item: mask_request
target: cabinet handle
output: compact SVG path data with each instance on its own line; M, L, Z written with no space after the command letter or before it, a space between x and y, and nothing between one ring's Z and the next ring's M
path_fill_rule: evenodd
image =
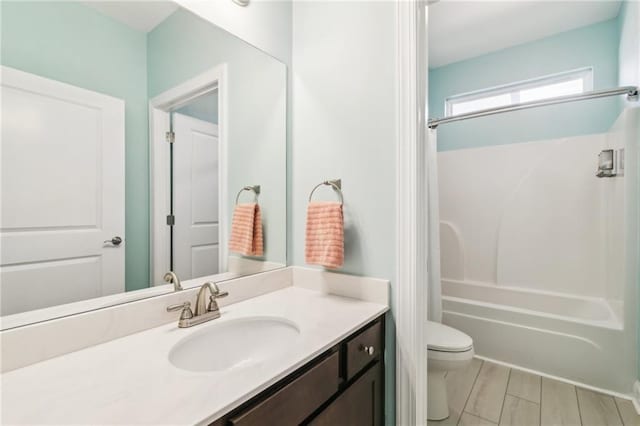
M360 351L364 352L372 357L376 349L372 346L370 346L360 345Z

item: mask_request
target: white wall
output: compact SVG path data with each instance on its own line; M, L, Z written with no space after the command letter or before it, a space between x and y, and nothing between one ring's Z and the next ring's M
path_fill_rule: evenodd
M289 260L295 265L304 265L304 246L306 207L310 191L318 183L329 178L342 178L346 226L345 263L342 272L393 279L395 267L395 203L396 97L396 6L395 2L318 2L295 2L293 8L293 49L292 60L293 100L292 111L293 123L291 199L293 228ZM393 424L394 377L393 340L387 340L387 402L386 417L388 424ZM315 192L318 199L337 199L329 189ZM388 332L388 338L393 339L393 332Z
M624 210L621 188L622 178L597 179L595 175L598 152L617 140L606 134L600 134L534 142L442 152L438 154L442 233L442 277L534 289L621 300L625 282L617 272L620 259L612 259L612 255L623 251L624 240L613 226L615 220Z
M268 53L286 64L291 64L291 37L292 1L251 0L248 6L242 7L230 0L174 0L180 5Z

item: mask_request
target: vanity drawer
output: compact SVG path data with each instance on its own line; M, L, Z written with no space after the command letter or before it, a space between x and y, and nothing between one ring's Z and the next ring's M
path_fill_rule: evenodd
M377 321L369 327L350 339L346 344L346 378L348 381L372 361L378 358L381 353L383 346L382 338L383 334L382 325L382 321Z
M264 400L229 419L228 423L235 426L274 425L298 425L314 411L336 393L341 380L339 376L339 352L335 352L327 358Z

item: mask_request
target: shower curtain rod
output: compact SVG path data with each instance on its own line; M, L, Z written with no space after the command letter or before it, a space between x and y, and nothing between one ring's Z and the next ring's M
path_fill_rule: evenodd
M552 98L544 100L527 102L502 107L498 107L480 110L474 112L466 113L438 119L428 119L428 128L432 129L436 129L438 125L453 122L503 113L551 105L578 101L626 94L630 101L638 101L638 87L630 86L626 86L618 88L587 92L579 95L574 95Z

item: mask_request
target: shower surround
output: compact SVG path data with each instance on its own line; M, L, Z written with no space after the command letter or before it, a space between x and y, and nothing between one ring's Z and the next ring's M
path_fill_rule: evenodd
M438 153L443 321L471 335L479 355L618 393L630 394L635 379L636 353L637 206L638 200L638 109L625 109L608 133L442 152ZM625 167L624 176L596 178L597 155L604 149L624 149Z

